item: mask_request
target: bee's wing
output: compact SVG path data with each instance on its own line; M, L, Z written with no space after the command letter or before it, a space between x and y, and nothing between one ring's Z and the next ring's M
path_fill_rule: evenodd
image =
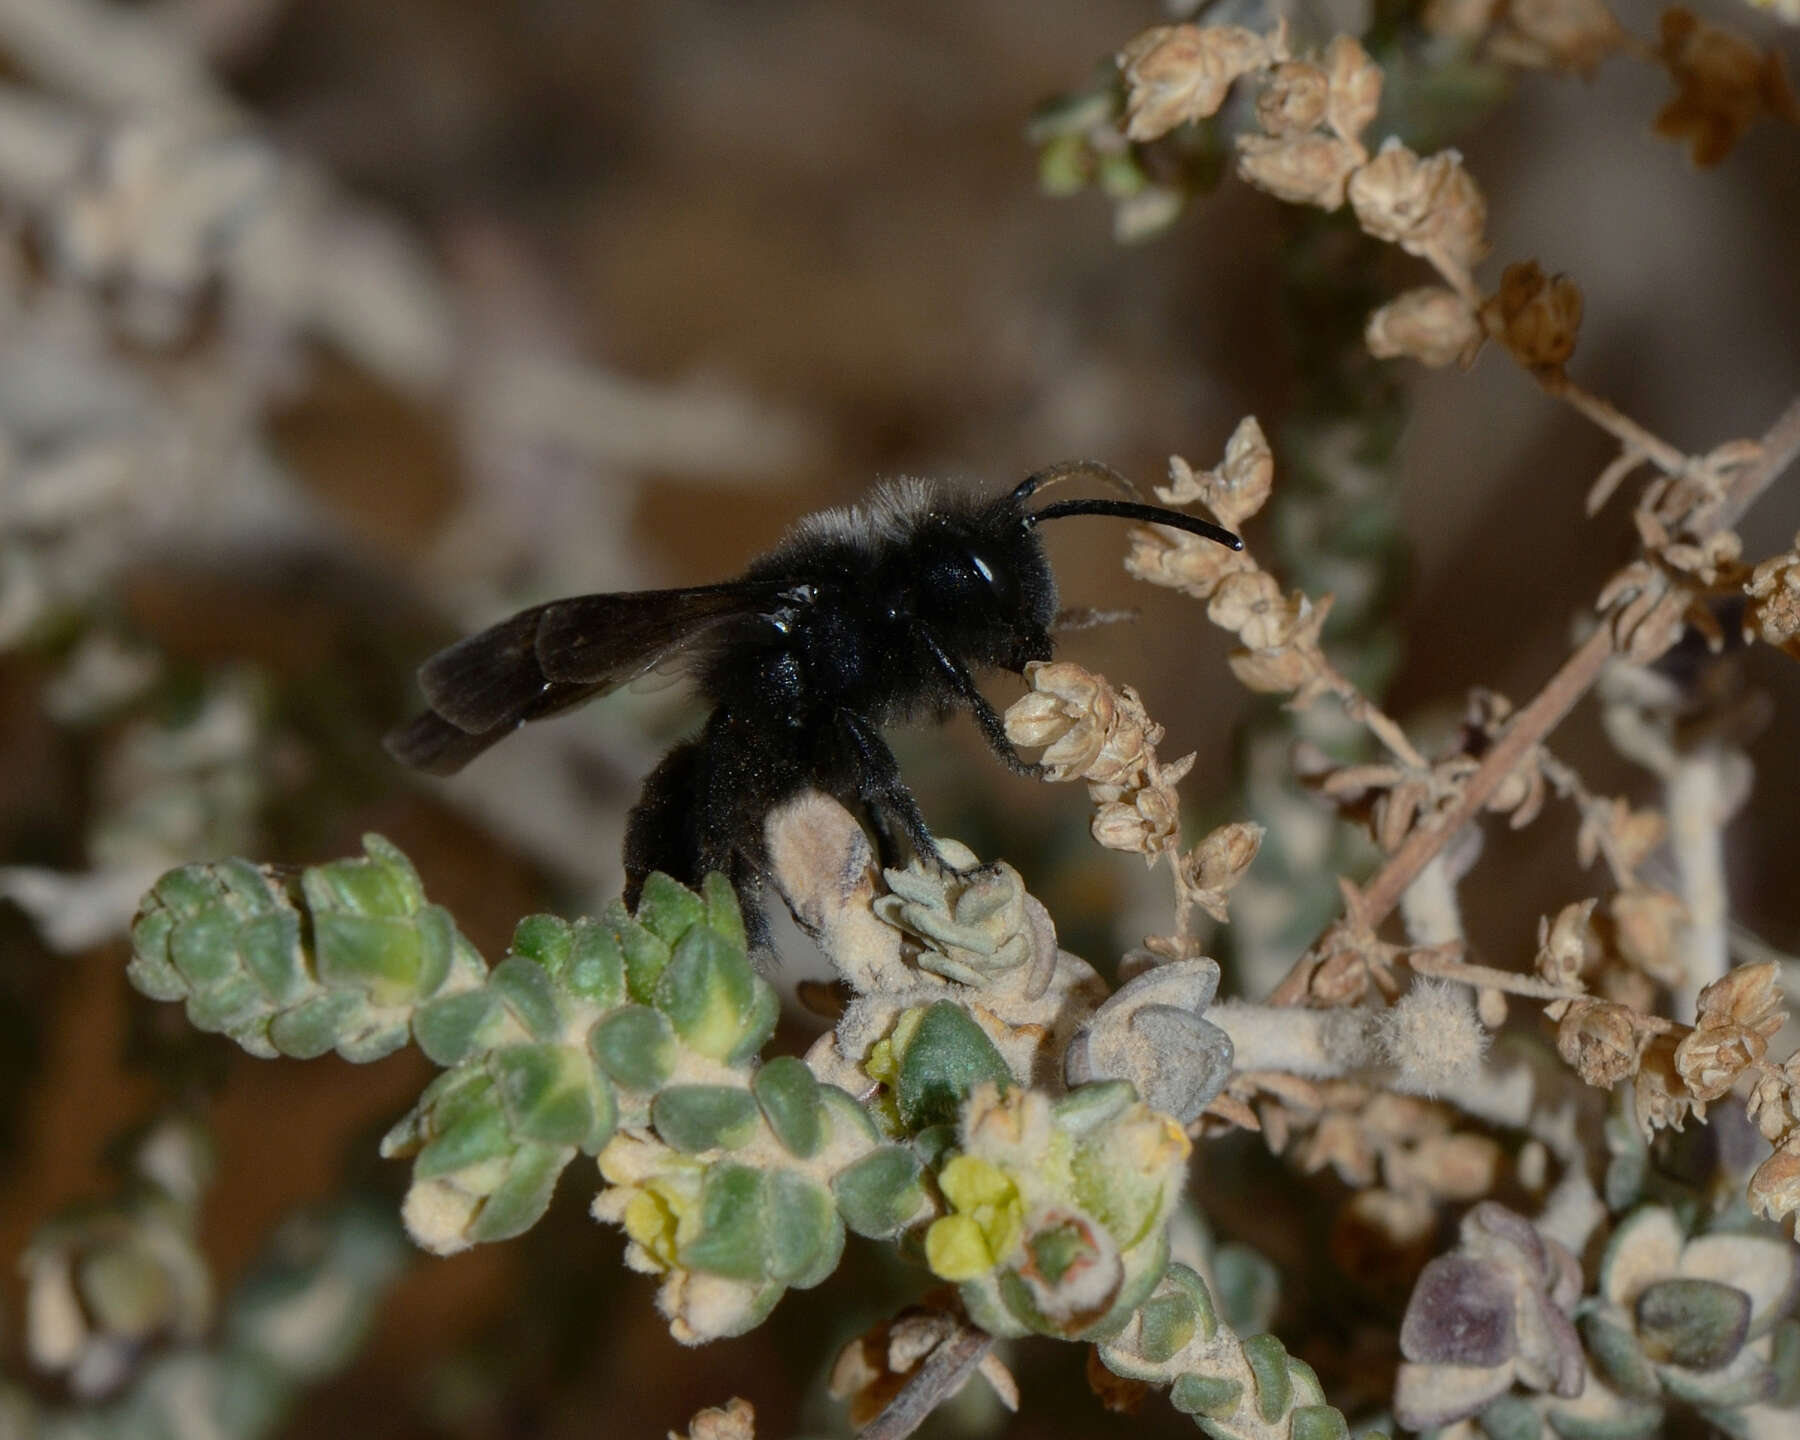
M452 774L520 724L559 712L617 688L661 663L685 659L700 639L728 622L761 616L779 608L786 587L776 582L746 581L706 587L573 597L533 607L440 651L421 667L418 677L430 709L387 737L387 749L405 764L437 774Z

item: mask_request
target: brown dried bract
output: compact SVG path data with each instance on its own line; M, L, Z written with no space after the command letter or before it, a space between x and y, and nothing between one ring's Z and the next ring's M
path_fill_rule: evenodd
M1587 1084L1607 1089L1636 1072L1639 1058L1649 1034L1642 1024L1642 1018L1625 1006L1602 1001L1584 999L1568 1001L1557 1032L1557 1050Z
M1614 947L1622 959L1664 985L1678 985L1685 976L1682 960L1676 949L1677 933L1687 920L1687 911L1680 898L1665 890L1646 886L1634 886L1615 892L1607 902Z
M1776 1145L1800 1127L1800 1051L1796 1051L1777 1069L1765 1069L1758 1079L1747 1105L1747 1114L1765 1139Z
M1800 1209L1800 1136L1790 1139L1759 1166L1749 1183L1747 1196L1752 1211L1775 1222Z
M1739 36L1704 23L1685 7L1671 7L1660 19L1657 54L1677 85L1677 93L1656 116L1657 133L1688 144L1693 163L1708 167L1723 160L1757 120L1766 116L1800 124L1800 106L1788 80L1781 53L1773 48L1761 53Z
M1121 784L1144 768L1146 749L1161 739L1162 729L1151 722L1133 691L1116 692L1104 679L1071 662L1032 663L1025 672L1032 691L1009 708L1005 717L1006 735L1016 746L1045 749L1041 760L1052 782L1083 780L1105 784Z
M669 1440L754 1440L755 1428L755 1413L751 1403L739 1397L734 1397L723 1406L701 1410L693 1416L685 1438L669 1431Z
M1599 963L1602 948L1591 917L1599 901L1589 899L1565 905L1553 921L1543 916L1539 923L1539 947L1534 963L1535 971L1548 983L1565 990L1585 989L1583 973ZM1558 999L1545 1009L1551 1020L1560 1020L1573 1002Z
M1507 348L1520 364L1535 372L1560 372L1575 349L1584 306L1579 288L1566 276L1547 277L1534 259L1506 266L1498 291L1483 303L1480 314L1486 332Z
M1179 863L1190 897L1213 918L1223 923L1228 920L1227 895L1244 876L1260 849L1266 831L1263 826L1248 822L1234 822L1213 830L1191 851L1181 857Z
M1649 560L1637 560L1614 573L1597 597L1596 608L1605 614L1613 636L1615 650L1626 659L1644 666L1661 657L1681 638L1693 597L1685 588L1672 584L1666 574Z
M1689 1113L1704 1121L1707 1106L1690 1093L1676 1066L1677 1039L1671 1035L1660 1035L1653 1038L1646 1047L1633 1083L1634 1110L1639 1126L1647 1132L1665 1128L1681 1130Z
M1384 83L1383 72L1370 58L1360 42L1349 34L1338 34L1327 46L1322 62L1328 76L1328 94L1325 119L1328 126L1344 141L1357 142L1378 111Z
M1255 109L1257 120L1270 137L1290 137L1312 130L1325 116L1331 80L1321 67L1310 62L1294 60L1273 67L1257 97Z

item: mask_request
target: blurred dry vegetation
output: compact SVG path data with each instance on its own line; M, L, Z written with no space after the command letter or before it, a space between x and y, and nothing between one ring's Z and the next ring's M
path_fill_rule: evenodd
M1308 356L1282 260L1307 219L1246 185L1226 182L1151 242L1120 246L1103 199L1044 197L1024 121L1164 13L1139 3L534 0L175 0L129 5L0 0L1 481L20 496L32 464L92 431L129 452L93 458L99 555L56 558L48 622L0 648L0 864L92 875L111 853L131 875L219 852L301 863L349 851L367 828L392 836L488 954L532 908L572 913L617 890L619 821L645 769L691 718L679 690L627 695L513 741L454 785L418 784L390 769L377 737L408 708L411 667L449 637L540 597L722 579L809 510L856 499L877 476L926 473L993 488L1055 459L1093 456L1154 484L1172 451L1212 458L1242 414L1259 415L1277 446ZM1495 252L1579 278L1582 383L1685 450L1763 431L1800 382L1800 143L1792 126L1759 125L1711 169L1651 132L1668 76L1623 58L1583 76L1492 71L1439 133L1481 180ZM894 1288L867 1256L742 1340L680 1352L617 1261L621 1242L568 1203L523 1241L413 1267L353 1368L310 1397L293 1436L653 1434L734 1393L752 1396L767 1434L842 1425L819 1389L833 1346L887 1314ZM421 1084L423 1065L259 1064L218 1042L197 1047L124 985L120 939L51 948L21 909L0 904L0 1256L18 1254L38 1216L105 1186L98 1148L158 1092L141 1061L178 1052L194 1087L209 1088L220 1164L203 1238L225 1286L285 1211L324 1195ZM1452 724L1471 685L1527 699L1570 648L1571 622L1635 548L1623 507L1587 520L1582 497L1613 445L1494 352L1468 373L1387 362L1407 387L1383 617L1401 645L1383 707L1408 722ZM933 825L1016 864L1077 952L1117 955L1164 901L1131 858L1096 854L1077 798L1006 776L963 722L898 747ZM1228 680L1224 640L1189 600L1132 583L1119 568L1123 537L1096 523L1049 539L1067 604L1140 608L1138 621L1070 636L1062 653L1139 691L1177 753L1199 751L1187 803L1227 813L1251 699ZM1799 667L1764 646L1731 661L1776 720L1745 736L1757 783L1726 837L1736 922L1778 952L1800 951ZM129 252L173 169L204 199L239 160L308 213L263 256L185 284ZM1575 817L1554 813L1519 837L1498 828L1461 898L1477 961L1528 969L1539 918L1568 902ZM1220 1196L1214 1219L1287 1266L1308 1266L1297 1200L1256 1191ZM1027 1407L1008 1434L1085 1433L1101 1421L1053 1355L1020 1361ZM133 727L214 703L249 718L206 755L130 761ZM1653 798L1655 787L1579 711L1557 742L1597 792ZM156 679L56 705L77 648L100 634L153 667ZM182 830L156 785L250 784L219 829ZM1741 526L1749 560L1778 552L1800 528L1800 489L1789 478ZM1704 14L1800 62L1800 30L1718 0ZM263 148L235 159L187 150L195 115L215 110ZM1411 258L1367 243L1381 298L1424 279ZM121 133L147 96L178 118L133 149ZM1348 3L1301 10L1312 34L1361 26ZM315 270L301 296L258 307L293 266ZM60 180L48 170L65 122L83 158ZM142 24L179 60L159 72L133 37ZM1653 9L1616 6L1629 29L1655 34ZM1153 1405L1134 1423L1193 1433ZM4 1274L4 1314L19 1315L21 1287ZM120 902L91 896L99 934Z

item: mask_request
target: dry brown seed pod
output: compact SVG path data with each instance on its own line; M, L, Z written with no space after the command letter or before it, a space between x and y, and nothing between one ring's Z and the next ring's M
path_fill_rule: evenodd
M1480 315L1487 332L1507 348L1521 364L1535 371L1560 371L1574 352L1582 316L1583 302L1580 290L1567 276L1546 276L1535 259L1506 266L1498 291L1482 304Z

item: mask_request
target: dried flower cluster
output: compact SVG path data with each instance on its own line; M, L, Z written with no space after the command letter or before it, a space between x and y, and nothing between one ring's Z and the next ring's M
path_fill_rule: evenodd
M1626 44L1629 37L1602 0L1429 0L1422 17L1425 27L1436 34L1467 42L1480 41L1486 54L1499 62L1529 69L1572 71L1587 77L1608 57Z
M1582 866L1603 859L1617 887L1608 897L1570 905L1542 924L1534 977L1463 963L1459 944L1406 946L1381 939L1376 928L1392 893L1376 898L1343 880L1345 916L1327 928L1270 999L1331 1009L1385 1000L1395 1029L1408 990L1400 969L1477 987L1481 1003L1469 1014L1472 1056L1482 1049L1475 1013L1489 1026L1504 1020L1506 993L1537 999L1556 1028L1558 1052L1582 1080L1607 1089L1629 1079L1635 1119L1645 1130L1679 1126L1747 1079L1757 1084L1753 1115L1777 1149L1750 1183L1751 1204L1777 1217L1800 1207L1800 1137L1790 1071L1764 1062L1768 1041L1781 1022L1767 965L1731 970L1701 991L1692 1028L1657 1015L1661 994L1686 982L1685 938L1691 919L1681 897L1641 877L1640 868L1669 832L1659 811L1591 793L1577 772L1546 749L1537 717L1484 690L1473 694L1456 744L1435 762L1427 762L1395 724L1336 677L1315 640L1297 625L1305 597L1289 600L1249 553L1217 552L1161 531L1135 532L1127 568L1144 579L1193 594L1245 644L1233 667L1252 690L1260 676L1280 672L1297 706L1330 691L1391 753L1385 762L1340 766L1311 761L1313 786L1364 823L1392 861L1445 844L1448 819L1473 807L1507 815L1515 828L1532 822L1553 794L1571 801L1581 816L1575 851ZM1646 556L1615 576L1601 596L1610 650L1638 664L1663 653L1691 624L1714 638L1720 633L1706 601L1740 592L1749 596L1746 630L1787 644L1797 569L1793 555L1775 557L1753 571L1740 563L1737 536L1712 518L1738 478L1762 461L1762 446L1735 441L1698 460L1654 456L1650 444L1629 444L1615 472L1655 459L1667 469L1641 495L1633 516ZM1554 374L1571 348L1580 297L1530 266L1514 268L1485 319L1523 362ZM1200 501L1236 524L1268 495L1273 468L1259 430L1244 422L1218 471L1197 473L1183 461L1171 463L1172 485L1157 492L1168 503ZM1300 1085L1319 1114L1313 1083L1239 1071L1210 1109L1215 1123L1256 1124L1284 1138L1288 1120L1256 1097ZM1342 1141L1351 1132L1338 1122L1320 1127L1305 1162L1347 1163L1364 1184L1368 1169ZM1262 665L1246 673L1241 661L1259 651ZM1385 1201L1390 1235L1398 1211Z
M1146 947L1166 960L1191 959L1200 952L1188 932L1189 913L1196 907L1222 922L1228 919L1228 895L1255 858L1263 832L1260 825L1233 823L1214 830L1189 852L1179 850L1179 800L1175 787L1193 765L1192 753L1166 765L1157 758L1155 747L1164 735L1130 687L1115 688L1071 661L1028 665L1025 674L1032 691L1008 708L1004 718L1008 738L1023 748L1041 748L1048 781L1086 781L1096 808L1090 826L1094 839L1105 848L1142 854L1150 865L1167 853L1177 896L1177 921L1174 935L1148 937Z
M1621 457L1595 485L1594 504L1647 459L1673 483L1698 483L1717 497L1732 466L1742 462L1741 444L1699 457L1684 455L1567 377L1582 319L1583 295L1571 277L1547 274L1535 260L1509 264L1496 291L1485 293L1472 271L1487 252L1485 199L1454 150L1421 157L1392 136L1371 156L1360 137L1379 106L1383 74L1353 37L1338 35L1316 63L1291 55L1284 25L1263 38L1237 27L1161 26L1140 36L1117 57L1128 87L1123 133L1134 142L1151 140L1182 123L1215 114L1235 80L1258 74L1263 80L1254 113L1262 132L1238 136L1238 172L1246 181L1286 201L1335 209L1347 202L1364 232L1429 261L1444 283L1407 290L1369 315L1364 340L1378 358L1410 357L1430 366L1471 365L1485 340L1491 337L1541 384L1620 440ZM1681 90L1657 121L1662 132L1692 138L1698 160L1715 162L1759 116L1800 117L1777 52L1764 53L1676 8L1664 14L1658 54ZM1486 35L1495 57L1512 63L1587 71L1629 39L1600 0L1437 0L1426 21L1441 32L1467 37ZM1647 541L1647 568L1627 569L1602 599L1626 628L1631 657L1646 662L1667 647L1683 620L1695 620L1690 587L1654 573L1674 561L1674 552ZM1261 580L1241 580L1213 618L1232 627L1255 617L1267 625L1283 611L1280 593ZM1299 689L1306 669L1297 652L1283 665L1234 659L1244 683L1267 690ZM1155 561L1176 584L1224 577L1220 562L1189 555ZM1296 629L1307 619L1290 603L1287 618ZM1713 537L1704 532L1684 539L1705 546Z
M1247 688L1260 693L1292 694L1291 704L1299 709L1326 693L1336 693L1356 704L1355 688L1331 667L1320 646L1320 633L1330 610L1330 596L1314 601L1300 592L1284 593L1278 580L1257 565L1249 550L1229 551L1181 531L1145 528L1134 530L1126 570L1141 580L1179 590L1208 603L1208 619L1234 634L1241 644L1228 657L1233 673ZM1181 457L1170 457L1170 485L1156 488L1158 497L1170 505L1199 502L1223 523L1237 526L1260 510L1273 484L1273 456L1256 418L1246 416L1233 433L1219 468L1198 473Z

